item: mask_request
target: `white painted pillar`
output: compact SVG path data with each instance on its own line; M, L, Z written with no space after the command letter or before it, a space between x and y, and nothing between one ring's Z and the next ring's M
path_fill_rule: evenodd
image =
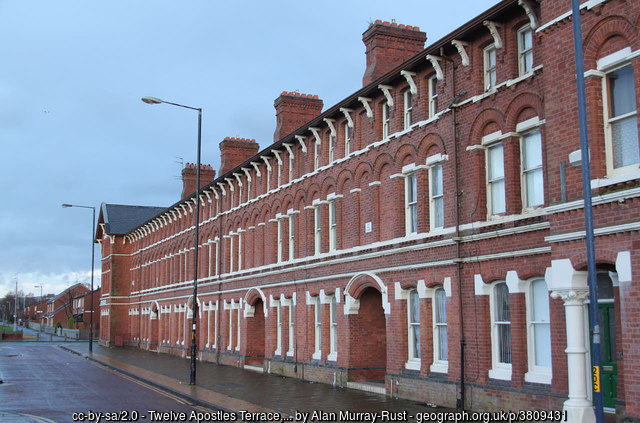
M586 335L587 331L585 326L584 313L584 300L588 298L588 291L587 272L575 270L568 259L552 260L552 266L547 270L546 279L552 298L560 298L564 301L567 339L567 346L566 350L568 367L568 400L564 402L563 411L567 411L567 421L571 423L595 423L595 415L592 402L588 400L588 389L591 388L587 381L591 379L585 372L592 367L587 362Z

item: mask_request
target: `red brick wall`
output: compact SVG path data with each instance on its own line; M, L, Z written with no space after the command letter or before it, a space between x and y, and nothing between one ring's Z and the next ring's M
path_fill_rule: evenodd
M388 393L451 406L458 400L463 352L467 408L480 409L560 408L567 394L566 327L562 300L550 300L553 377L550 386L524 382L528 367L525 299L522 293L510 294L513 357L511 382L490 380L491 352L489 295L475 295L474 276L480 274L485 283L503 280L511 269L523 280L543 276L553 260L569 258L576 269L585 269L584 241L548 242L545 237L580 231L584 226L582 209L546 213L522 210L520 144L515 125L536 116L541 120L545 206L561 203L560 166L578 146L577 114L573 63L567 55L573 47L569 18L533 35L534 66L544 65L526 78L518 79L516 33L529 19L515 1L490 19L499 22L504 46L497 53L497 81L500 87L495 93L484 93L482 49L494 40L482 24L464 35L471 65L464 67L456 50L447 44L440 52L444 80L438 82L439 111L444 110L456 94L466 91L454 116L450 111L428 121L428 79L435 71L425 59L413 67L417 88L413 108L415 127L403 134L403 92L408 86L403 77L388 78L395 104L391 109L391 140L381 140L381 103L386 100L380 90L366 88L374 115L368 118L361 103L353 98L339 105L353 110L352 156L343 158L345 116L336 108L331 116L337 130L336 163L328 164L328 127L317 123L322 137L320 171L313 172L314 137L301 126L321 112L300 111L304 115L278 121L277 136L289 142L295 156L292 182L287 178L288 152L282 148L284 186L276 187L276 159L272 159L271 187L266 186L266 165L256 157L261 177L251 168L251 191L243 185L243 205L231 205L228 186L226 196L215 186L208 188L212 202L204 202L201 243L219 238L219 276L209 276L208 262L199 267L200 301L219 301L217 351L203 352L203 359L233 365L251 362L250 355L264 347L265 365L273 371L301 378L344 385L348 379L386 379ZM187 207L187 215L132 241L103 242L103 293L126 298L107 298L110 315L102 321L109 329L101 334L102 342L130 329L128 307L116 304L129 302L129 294L146 307L154 300L163 305L190 294L190 251L185 278L184 256L164 259L193 245L193 213ZM631 251L633 283L621 283L619 290L619 385L619 411L629 418L640 418L640 401L632 394L640 389L640 348L637 324L639 317L640 246L636 229L596 237L597 263L611 270L620 251ZM432 373L432 302L421 299L421 372L407 371L407 300L395 300L395 281L407 288L422 280L428 288L439 285L451 277L451 295L447 300L449 362L447 376ZM637 31L620 22L620 16L639 16L637 3L614 0L582 13L586 68L593 69L597 59L622 47L622 33L634 52L639 49ZM222 301L241 298L255 286L275 299L296 293L295 357L288 357L287 307L283 307L282 355L272 356L276 346L275 307L261 320L262 300L256 302L256 316L241 320L241 350L236 353L237 310L233 310L233 351L227 351L230 310L223 310ZM405 238L404 179L398 175L407 164L423 165L436 153L443 154L445 230L435 232L429 225L429 171L418 169L418 236ZM322 305L322 359L312 362L314 307L306 305L306 294L344 292L353 279L351 294L361 302L357 314L344 314L345 298L342 294L338 309L338 363L329 361L329 305ZM503 131L506 213L502 216L487 218L486 154L480 146L483 135ZM594 179L605 176L600 81L589 77L588 91ZM637 197L595 206L595 228L637 223L640 202ZM328 204L318 204L322 217L322 255L314 256L313 200L326 201L329 193L337 193L338 251L329 252ZM288 261L288 222L284 218L284 262L276 262L276 215L295 209L295 261ZM569 2L541 1L536 13L542 25L569 9ZM566 201L581 199L580 170L566 166ZM243 269L230 268L231 254L237 264L237 234L234 239L235 251L229 251L230 241L222 237L243 228ZM316 99L285 93L276 101L278 114L289 100L317 104ZM174 312L170 352L180 354L184 349L175 345L180 328ZM286 138L292 130L305 138L306 154L296 139ZM637 180L607 189L606 193L635 187ZM380 296L388 301L389 315L382 314ZM640 89L639 72L636 68L636 90ZM213 187L221 199L217 208ZM467 346L461 351L461 336ZM364 231L370 221L372 232Z

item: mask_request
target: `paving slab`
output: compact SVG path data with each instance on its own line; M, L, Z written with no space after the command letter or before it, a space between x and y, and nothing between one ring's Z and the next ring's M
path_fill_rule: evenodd
M253 412L276 412L293 417L298 412L321 412L338 414L342 411L377 413L388 412L400 417L405 411L407 416L414 416L419 413L431 413L435 411L453 411L442 409L435 409L427 404L393 398L383 395L343 388L270 374L264 374L235 367L218 365L214 363L197 362L197 386L188 385L190 370L190 360L170 355L129 348L109 348L93 344L93 353L89 354L86 345L68 344L64 348L75 351L90 359L111 367L119 369L130 375L152 383L189 398L196 403L200 403L214 408L237 412L241 410Z

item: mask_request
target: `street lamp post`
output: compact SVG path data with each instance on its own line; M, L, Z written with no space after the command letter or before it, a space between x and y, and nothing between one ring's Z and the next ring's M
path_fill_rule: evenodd
M195 218L194 245L194 275L192 323L191 350L190 375L190 385L196 385L196 354L197 350L196 341L198 308L197 299L198 273L199 222L200 194L200 177L201 155L201 137L202 115L202 109L171 102L165 101L155 97L145 96L141 100L148 104L159 104L163 103L189 109L198 111L197 159L196 167Z
M39 286L41 293L41 294L39 298L39 302L43 301L42 300L43 293L42 295L42 293L43 285L41 284L37 285L34 285L34 287L38 288Z
M91 248L92 252L91 257L91 280L90 305L91 309L90 314L89 347L89 352L92 353L93 333L93 317L94 305L93 301L94 281L94 255L95 249L94 245L95 227L95 207L91 206L76 205L66 204L62 204L63 208L75 207L79 208L92 209L93 213L92 223L91 242Z

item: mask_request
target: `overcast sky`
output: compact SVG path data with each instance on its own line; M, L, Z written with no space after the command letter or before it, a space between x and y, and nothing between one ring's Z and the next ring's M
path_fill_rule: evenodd
M60 207L63 202L98 207L103 202L120 204L168 206L180 199L180 161L195 162L197 127L197 112L165 105L145 105L139 98L149 95L203 109L202 162L219 169L219 143L226 135L257 139L262 149L272 142L275 126L273 102L283 90L318 94L327 109L360 88L366 63L362 35L369 23L379 19L417 26L427 33L427 46L498 2L494 0L420 1L357 0L343 1L234 1L194 0L102 1L0 0L0 297L13 290L17 279L19 290L39 296L41 283L44 293L57 293L75 282L89 283L91 263L91 210ZM100 250L96 248L96 287L100 276Z

